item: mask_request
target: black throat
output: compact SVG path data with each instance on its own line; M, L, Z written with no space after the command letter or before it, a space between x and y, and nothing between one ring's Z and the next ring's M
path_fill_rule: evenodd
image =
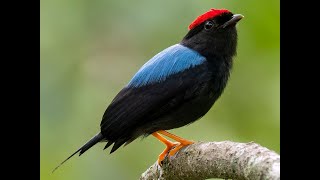
M203 24L200 25L190 30L185 36L180 43L182 45L194 50L200 54L205 57L211 69L215 71L214 75L215 74L222 74L220 73L228 74L232 67L233 62L233 58L236 54L237 42L237 31L235 27L233 27L222 29L217 29L207 32L203 30Z
M212 77L211 81L214 85L213 89L217 93L218 97L223 91L226 85L229 78L233 63L233 58L236 54L237 38L237 33L235 28L231 28L227 30L229 32L222 32L224 33L217 32L213 35L207 34L203 34L201 31L202 27L200 26L189 31L187 35L183 39L180 44L194 50L206 58L209 72L207 73L212 73Z

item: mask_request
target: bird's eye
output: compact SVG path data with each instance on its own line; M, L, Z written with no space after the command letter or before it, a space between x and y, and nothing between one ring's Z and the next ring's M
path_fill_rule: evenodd
M207 21L204 26L205 29L207 30L211 29L214 25L212 21Z

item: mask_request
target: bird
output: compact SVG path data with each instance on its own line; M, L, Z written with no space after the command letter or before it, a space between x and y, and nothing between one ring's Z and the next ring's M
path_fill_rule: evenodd
M114 152L123 145L125 146L140 137L144 138L150 135L154 136L166 146L164 150L159 156L157 161L160 167L166 156L173 156L182 148L194 143L194 141L188 140L173 134L167 131L188 125L200 119L208 112L223 92L226 86L232 70L233 62L237 52L237 44L238 38L236 25L244 16L240 14L234 14L230 11L226 9L219 9L211 8L196 18L188 27L188 31L179 43L173 45L163 50L154 56L143 65L132 78L115 97L105 111L100 124L100 131L86 143L54 169L54 171L78 152L80 156L93 146L100 142L106 142L105 149L113 145L111 149L110 154ZM177 142L173 142L163 136L169 137Z

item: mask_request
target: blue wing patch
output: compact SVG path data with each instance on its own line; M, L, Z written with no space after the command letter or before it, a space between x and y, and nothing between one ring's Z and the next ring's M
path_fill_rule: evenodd
M151 84L163 81L169 76L201 64L207 59L197 52L189 48L179 44L174 44L176 45L171 46L157 54L141 67L128 84L127 87L140 87L149 84Z

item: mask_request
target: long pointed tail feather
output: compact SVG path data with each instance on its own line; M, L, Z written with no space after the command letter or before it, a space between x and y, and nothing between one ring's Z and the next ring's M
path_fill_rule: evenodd
M79 152L80 152L79 155L80 156L89 149L93 146L99 142L103 139L103 135L100 133L99 133L92 138L80 148L66 159L62 162L55 168L53 169L52 174L55 171L63 164L72 157Z

